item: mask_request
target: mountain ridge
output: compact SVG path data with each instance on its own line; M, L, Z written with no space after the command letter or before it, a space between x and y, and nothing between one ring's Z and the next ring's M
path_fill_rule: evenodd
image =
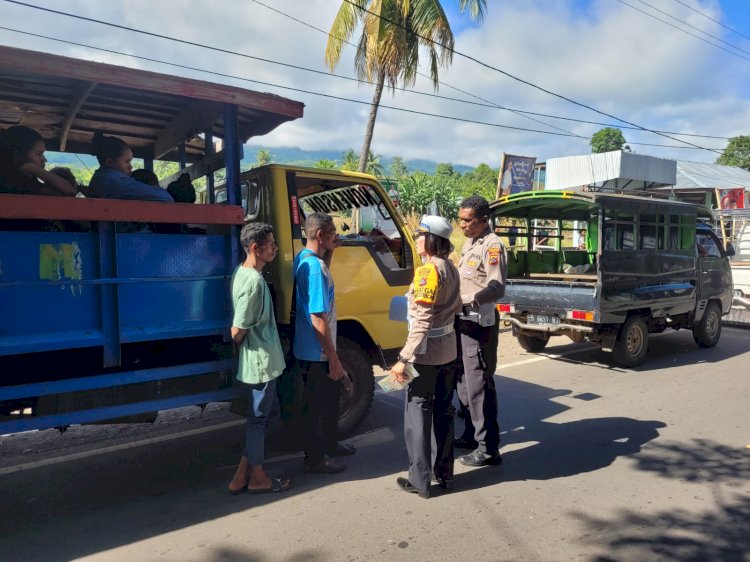
M340 163L345 150L322 149L318 150L307 150L296 147L265 147L261 145L245 144L242 165L243 170L251 167L254 164L258 150L266 150L272 154L272 162L312 167L318 160L332 160ZM99 167L94 156L86 155L77 155L66 153L46 152L51 166L57 165L77 167L84 166L92 171ZM419 171L434 175L438 162L425 159L406 159L405 164L409 172ZM455 172L463 174L473 171L475 168L467 165L451 163ZM381 163L387 174L394 157L381 156Z
M274 162L307 166L311 166L319 160L332 160L340 162L346 150L321 149L317 150L307 150L296 147L268 147L252 144L245 144L245 155L242 162L254 161L255 156L259 150L265 150L271 153ZM439 162L423 159L405 159L405 163L409 172L421 171L433 175ZM474 167L461 164L451 163L455 172L463 174L474 170ZM381 156L380 161L387 173L394 157Z

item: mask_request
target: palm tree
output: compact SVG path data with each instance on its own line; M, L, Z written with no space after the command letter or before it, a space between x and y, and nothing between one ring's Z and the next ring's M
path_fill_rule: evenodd
M256 162L255 166L262 166L271 163L273 157L270 151L263 149L259 149L256 155Z
M377 177L383 177L385 174L385 170L382 164L381 159L381 155L376 154L370 151L367 161L366 168L366 172Z
M366 168L378 109L383 90L386 84L394 91L399 82L406 87L413 86L418 72L420 47L425 48L429 56L430 75L436 91L439 85L438 67L451 63L454 37L444 11L439 0L344 0L332 24L324 58L332 72L339 62L344 44L353 34L361 21L363 28L355 58L355 69L360 80L376 83L359 162L358 170L364 172ZM460 11L468 10L474 19L481 20L486 10L486 0L458 0Z
M341 169L347 171L356 171L358 168L359 157L353 149L350 149L344 153L343 152Z
M320 159L313 164L313 167L323 169L337 169L337 162L329 159Z

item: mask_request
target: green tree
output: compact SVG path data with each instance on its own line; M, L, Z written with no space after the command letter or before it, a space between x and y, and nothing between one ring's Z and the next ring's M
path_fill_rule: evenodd
M374 153L370 150L369 156L367 162L366 172L377 177L382 177L386 174L383 166L381 162L381 156Z
M451 163L438 163L435 170L435 176L452 176L455 174L454 169Z
M730 139L725 149L716 161L716 164L739 167L750 171L750 136L738 136Z
M389 169L390 176L397 179L402 177L408 174L408 169L403 158L399 156L394 156L391 162Z
M357 171L359 162L359 157L353 149L349 149L349 150L342 154L342 163L340 169L347 171Z
M159 179L160 181L165 178L169 177L178 172L180 168L177 162L158 160L153 161L153 171Z
M355 59L355 67L358 78L376 84L372 101L358 167L358 171L365 171L370 150L377 113L385 84L394 92L398 84L409 87L414 85L418 71L420 50L427 52L433 86L437 91L439 83L438 69L451 63L454 44L454 37L441 3L437 0L422 1L394 0L344 0L332 24L325 54L325 61L332 72L340 60L344 45L362 23L362 30ZM468 10L474 19L481 20L486 10L486 0L458 0L460 11Z
M270 151L263 149L259 149L256 155L256 161L254 167L266 165L272 162L273 157Z
M421 172L417 172L411 175L403 177L399 184L399 206L404 213L420 215L425 213L431 202L435 201L440 215L450 219L456 219L458 210L457 206L458 192L456 179L444 176L431 176Z
M620 150L630 151L630 148L626 143L625 137L620 129L608 127L599 130L591 136L590 143L593 153L599 153Z
M329 169L337 169L337 162L329 159L321 159L314 163L314 168Z
M471 195L481 195L490 201L495 198L497 181L499 170L492 168L483 162L472 171L465 174L459 179L459 192L462 197L467 197Z

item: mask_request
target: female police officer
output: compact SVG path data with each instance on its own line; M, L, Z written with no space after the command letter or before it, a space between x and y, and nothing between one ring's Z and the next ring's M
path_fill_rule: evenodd
M417 251L423 258L424 264L416 270L414 279L408 293L410 325L406 343L391 371L397 380L407 380L406 363L412 363L419 376L410 383L406 391L404 434L410 463L408 478L397 478L398 486L404 491L418 494L422 498L430 498L431 472L442 489L451 489L453 474L453 409L451 405L454 382L454 362L457 356L457 348L454 330L454 317L461 309L460 282L457 268L447 259L452 248L449 240L452 230L450 223L442 217L425 215L421 220L417 234Z

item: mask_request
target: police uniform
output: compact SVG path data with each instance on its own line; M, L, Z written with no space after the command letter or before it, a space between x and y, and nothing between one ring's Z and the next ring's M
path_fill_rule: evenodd
M459 274L452 262L433 255L425 264L416 269L414 279L407 295L409 304L409 334L399 357L401 361L413 364L419 375L407 386L405 403L404 434L410 465L407 491L417 491L428 496L432 474L444 486L453 479L453 436L454 412L451 404L453 392L457 351L455 332L455 316L461 309Z
M457 366L457 391L465 423L464 433L460 441L467 445L476 445L479 457L485 459L489 456L491 461L498 460L499 435L497 395L493 378L497 363L497 353L499 326L495 303L504 294L506 281L507 261L506 251L501 241L489 228L476 239L467 239L460 256L459 269L463 310L459 317L457 338L462 357ZM470 458L461 457L461 463L475 465Z

